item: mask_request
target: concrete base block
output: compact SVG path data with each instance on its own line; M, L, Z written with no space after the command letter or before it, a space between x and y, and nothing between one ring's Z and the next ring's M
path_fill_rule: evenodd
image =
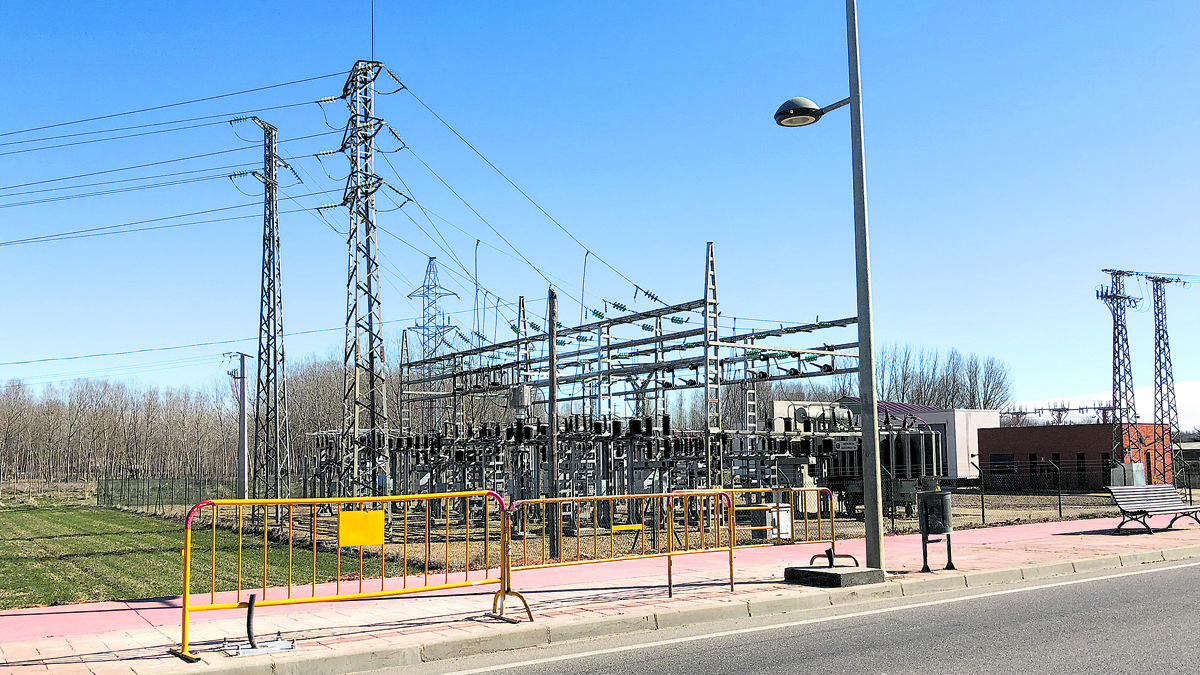
M1025 578L1020 568L1005 568L1007 569L987 570L972 572L968 572L964 574L966 585L969 588L1000 584L1019 582Z
M657 629L656 618L652 613L642 615L624 615L569 622L557 625L550 625L549 630L551 643L615 635L633 632Z
M840 588L870 584L884 583L885 577L883 570L872 568L858 567L789 567L785 569L784 578L786 582L814 586Z
M1076 570L1072 561L1065 561L1063 562L1051 563L1031 566L1022 568L1022 572L1024 579L1034 579L1073 574Z

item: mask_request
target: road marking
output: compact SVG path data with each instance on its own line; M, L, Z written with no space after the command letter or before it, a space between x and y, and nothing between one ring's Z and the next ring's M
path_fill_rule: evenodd
M579 659L709 639L733 636L882 614L980 599L1061 587L1200 566L1200 561L1177 565L1112 574L1084 579L1078 579L1033 586L916 603L825 617L801 620L765 626L752 627L656 641L537 659L452 672L457 675L469 675L494 672L575 659Z

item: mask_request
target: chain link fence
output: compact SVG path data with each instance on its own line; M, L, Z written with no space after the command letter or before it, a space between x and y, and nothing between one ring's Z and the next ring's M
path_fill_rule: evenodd
M141 478L97 479L96 502L98 506L123 508L160 516L183 515L196 503L210 499L234 498L236 494L236 483L232 480L193 478L148 477Z

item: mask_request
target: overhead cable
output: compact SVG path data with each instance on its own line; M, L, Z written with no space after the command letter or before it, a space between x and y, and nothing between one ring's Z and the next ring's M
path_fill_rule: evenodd
M345 72L339 72L276 84L178 102L82 119L5 132L0 133L0 137L5 137L13 135L38 131L136 114L155 111L204 102L294 85L328 78L345 76Z
M411 96L499 175L541 212L573 241L620 277L652 299L666 305L664 301L645 291L642 287L586 246L573 234L503 172L413 92L407 87L403 87Z
M162 165L254 149L252 145L223 150L141 164L74 175L19 184L0 186L0 190L12 189L82 178ZM329 135L338 132L322 132L320 133L277 141L281 144L314 138Z

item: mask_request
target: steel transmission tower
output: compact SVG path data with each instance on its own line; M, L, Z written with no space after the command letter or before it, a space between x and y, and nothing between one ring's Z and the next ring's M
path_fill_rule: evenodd
M422 302L422 320L412 328L418 333L419 338L420 360L432 358L441 353L441 349L446 343L446 335L455 328L448 321L440 306L440 299L449 296L457 297L457 294L441 286L438 277L438 269L435 257L430 257L422 285L407 296L411 299L421 298ZM445 419L445 409L430 401L425 407L422 417L422 428L437 428L438 424ZM421 367L425 375L433 374L428 365Z
M1180 279L1148 275L1147 280L1151 282L1155 328L1155 360L1154 383L1155 436L1154 448L1155 458L1153 469L1158 482L1165 482L1168 470L1173 473L1180 455L1175 441L1179 423L1167 326L1165 289L1167 284L1180 282Z
M422 321L413 327L419 335L420 343L421 359L429 359L439 354L439 349L446 343L445 336L455 328L448 322L440 307L440 299L444 297L458 297L456 293L441 286L438 277L438 270L435 257L429 257L423 284L407 296L411 299L421 298L422 302Z
M1126 319L1126 309L1136 307L1138 300L1124 293L1124 278L1134 273L1126 271L1106 269L1102 271L1111 275L1111 286L1099 288L1096 296L1108 305L1113 317L1113 388L1112 399L1113 413L1112 456L1113 462L1124 462L1130 449L1128 442L1137 435L1131 427L1136 421L1133 380Z
M389 428L385 382L385 356L382 326L374 194L384 182L374 171L374 138L383 126L383 120L374 116L374 81L383 67L380 62L360 60L353 67L344 86L342 98L347 100L350 112L340 149L349 159L349 171L342 203L349 210L346 336L344 359L345 379L343 402L344 421L342 430L336 496L384 495L389 489L390 466L388 444Z
M264 132L264 167L262 175L258 175L264 186L264 212L262 274L253 455L254 459L251 496L260 499L290 498L291 457L285 370L279 223L277 205L277 168L287 165L277 154L277 131L275 127L257 118L251 118Z

